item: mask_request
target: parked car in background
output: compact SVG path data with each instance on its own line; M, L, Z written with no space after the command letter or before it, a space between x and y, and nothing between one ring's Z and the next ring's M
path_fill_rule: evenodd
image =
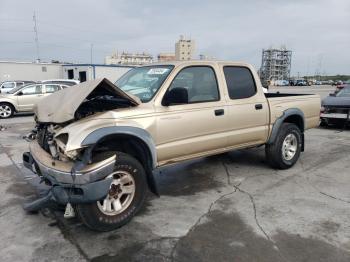
M346 85L347 84L342 81L338 81L336 84L336 88L335 93L337 93L341 90L346 86Z
M295 86L296 84L296 80L289 80L289 86Z
M344 84L343 83L343 81L337 80L339 81L334 81L332 84L332 86L336 86Z
M59 84L48 84L36 83L17 87L6 93L0 95L0 118L7 118L12 117L14 113L19 112L32 112L37 102L43 98L57 91L68 87L67 85Z
M331 124L345 124L350 121L350 84L349 84L337 93L330 94L330 96L326 97L322 102L321 112L320 116L321 120L321 125L325 126Z
M0 86L0 93L5 93L13 89L14 88L23 86L29 84L36 83L33 81L27 81L17 80L15 81L6 81L1 83Z
M299 86L307 86L308 85L307 81L303 80L296 80L296 84L294 85Z
M69 79L50 79L48 80L44 80L40 81L40 83L49 84L62 84L68 86L70 86L75 85L80 83L80 81L79 80Z
M276 80L275 83L275 85L280 86L288 86L289 85L289 81L285 80Z

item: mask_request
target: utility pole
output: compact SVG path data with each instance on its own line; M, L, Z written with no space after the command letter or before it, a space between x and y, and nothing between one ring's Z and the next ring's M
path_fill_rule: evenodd
M34 24L34 26L35 40L36 46L37 58L37 62L40 62L39 44L38 33L37 26L36 15L34 10L33 20Z
M93 45L91 42L90 51L90 62L92 65L93 61Z

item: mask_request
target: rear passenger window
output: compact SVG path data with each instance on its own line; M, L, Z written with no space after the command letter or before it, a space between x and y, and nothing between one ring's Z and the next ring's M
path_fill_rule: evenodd
M60 89L59 85L46 85L46 93L53 93L59 90L60 90Z
M178 87L182 87L188 89L188 95L189 103L194 103L215 101L219 100L219 94L218 87L214 70L210 67L206 66L193 66L182 69L174 79L172 83L169 88L169 90Z
M23 95L30 95L41 94L42 92L42 86L40 85L29 85L31 86L24 87L21 91Z
M224 73L227 85L229 96L232 99L239 99L248 98L255 95L256 93L256 87L254 79L251 72L248 68L244 67L230 66L225 66L224 69Z

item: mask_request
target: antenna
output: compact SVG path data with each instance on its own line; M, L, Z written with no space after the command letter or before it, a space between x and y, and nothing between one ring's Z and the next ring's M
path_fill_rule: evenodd
M90 62L92 65L93 59L93 45L91 42L90 47Z
M40 62L39 44L38 34L37 25L36 14L34 10L33 20L34 24L34 27L35 39L36 47L37 57L37 61Z

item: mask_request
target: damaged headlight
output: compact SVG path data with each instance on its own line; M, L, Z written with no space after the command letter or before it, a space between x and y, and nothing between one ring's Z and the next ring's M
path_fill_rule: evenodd
M83 149L83 148L81 149L72 150L65 152L65 155L71 159L75 160L76 159L77 159Z
M55 141L58 148L61 153L64 153L66 149L67 141L68 143L68 137L69 139L68 133L63 133L55 137Z

